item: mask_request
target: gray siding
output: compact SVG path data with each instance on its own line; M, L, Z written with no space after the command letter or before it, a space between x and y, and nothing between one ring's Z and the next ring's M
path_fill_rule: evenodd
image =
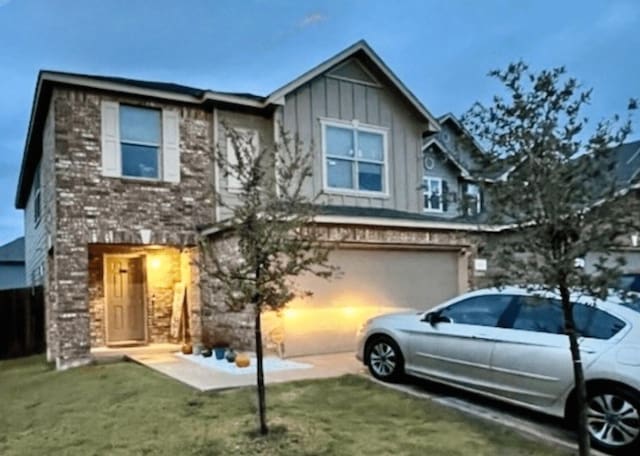
M43 154L38 169L41 185L40 195L41 205L40 220L36 225L34 216L35 196L33 183L24 213L25 245L25 263L24 267L27 285L40 285L44 282L45 264L47 251L48 237L51 231L50 227L53 226L53 212L55 204L53 187L54 181L52 174L55 149L55 140L54 105L52 102L44 127L42 149Z
M451 128L450 124L446 123L442 126L442 130L438 134L439 141L448 148L450 153L468 170L472 170L478 167L474 162L471 152L471 146L469 143L462 140L456 130Z
M227 141L225 131L225 125L229 128L233 128L253 130L257 131L259 136L259 146L261 150L265 148L273 150L274 144L274 122L273 118L266 118L262 116L219 109L214 117L214 123L216 147L227 156ZM234 205L237 201L237 194L233 190L229 191L228 179L223 174L221 170L217 168L216 177L216 189L227 204ZM218 215L222 221L230 215L226 208L220 207Z
M25 271L24 264L18 263L0 263L0 290L21 288L26 286L25 277Z
M388 165L388 196L358 195L354 193L332 190L321 197L320 201L328 204L350 206L379 207L414 212L422 212L422 192L420 188L422 176L421 135L426 128L426 123L418 118L413 109L396 93L387 87L342 80L323 75L313 80L286 96L283 117L283 123L286 131L297 132L306 145L313 145L314 158L314 168L313 179L308 183L307 191L309 196L313 197L323 192L324 172L322 152L322 141L321 120L351 121L355 119L362 123L387 129Z
M424 170L423 175L426 177L433 177L440 178L447 183L450 195L447 210L447 212L425 211L425 214L441 216L445 218L453 218L461 215L460 212L459 202L462 194L462 187L459 178L459 169L449 161L438 151L433 154L434 162L434 167L430 170ZM421 203L424 204L424 198ZM421 189L421 195L423 194Z

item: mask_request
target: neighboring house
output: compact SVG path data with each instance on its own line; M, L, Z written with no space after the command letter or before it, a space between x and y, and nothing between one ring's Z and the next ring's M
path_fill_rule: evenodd
M265 326L283 333L286 356L353 350L355 329L367 318L380 312L413 307L428 308L467 289L474 282L473 259L481 226L457 215L454 199L442 199L448 191L458 195L472 191L467 158L448 146L440 134L459 135L454 118L435 119L364 41L358 42L267 96L209 91L172 84L45 71L39 74L15 203L25 211L27 271L42 270L46 301L48 358L64 368L89 362L92 347L172 341L172 304L184 284L190 313L189 326L192 339L226 336L241 347L250 347L253 335L251 315L229 312L214 291L201 266L200 237L219 242L211 226L229 215L215 204L214 193L233 202L236 181L224 177L213 161L215 148L231 153L222 124L246 131L261 148L278 142L279 125L315 147L314 174L307 187L308 196L322 195L323 213L318 219L328 239L342 242L331 258L343 270L343 278L327 282L310 278L306 284L315 292L313 299L293 302L283 316L268 316Z
M0 290L22 288L26 286L25 273L25 248L24 237L20 237L6 244L0 246Z
M482 175L478 161L479 155L483 152L481 147L456 117L449 112L438 119L441 127L440 131L426 134L422 149L424 154L423 158L424 174L423 186L424 194L424 211L428 214L437 214L447 218L472 218L482 214L486 204L486 198L483 194L479 180L492 181Z
M623 144L616 148L613 156L615 163L613 169L616 185L621 189L640 189L640 140ZM600 256L604 256L611 262L615 262L617 258L622 257L626 260L626 264L622 268L624 272L633 273L640 273L640 233L630 233L623 241L627 246L621 251L612 252L604 255L600 252L596 252L588 254L585 259L585 267L587 271L594 271L597 263ZM638 197L636 193L628 197Z

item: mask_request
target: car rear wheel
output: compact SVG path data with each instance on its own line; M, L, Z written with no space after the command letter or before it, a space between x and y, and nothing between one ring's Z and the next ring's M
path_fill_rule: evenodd
M396 381L400 379L404 372L404 360L401 352L395 341L389 337L385 336L375 336L367 345L367 352L366 357L367 365L371 374L376 378L383 381Z
M640 447L640 400L636 392L620 386L612 385L599 388L595 391L589 393L587 404L587 425L593 446L604 451L617 454L636 454Z

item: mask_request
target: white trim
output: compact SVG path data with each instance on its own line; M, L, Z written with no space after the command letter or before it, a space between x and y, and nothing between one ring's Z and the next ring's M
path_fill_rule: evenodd
M422 179L423 183L423 211L431 213L444 213L443 202L443 185L444 179L440 177L434 176L430 176L424 175ZM425 185L425 180L432 181L438 181L439 185L439 193L440 199L439 208L433 208L424 206L424 197L432 193L429 182L429 189Z
M360 51L366 55L392 83L410 103L431 125L433 131L439 131L440 127L437 120L422 104L396 76L368 45L364 40L361 40L303 74L297 78L271 93L267 98L266 103L272 103L325 72Z
M489 232L496 233L513 227L502 225L475 224L445 221L422 220L400 219L382 217L362 216L336 215L316 215L313 219L313 223L319 224L348 225L399 228L432 229L483 232ZM231 225L223 222L219 222L214 225L200 231L201 236L208 236L230 229Z
M326 74L326 77L332 78L349 82L359 84L365 85L378 88L382 87L377 78L357 59L352 58L348 59L334 67L331 71ZM358 66L373 82L352 78L347 77L334 74L334 72L350 64L354 64Z
M282 124L281 119L281 108L275 108L272 116L273 126L274 158L274 184L276 187L276 195L280 197L280 182L278 170L278 155L280 152L280 143L281 139L280 134L280 129Z
M360 216L317 215L314 219L314 223L325 224L366 225L373 226L408 228L443 229L469 231L498 232L508 228L507 226L501 226L478 224L472 224L440 221L396 219ZM202 234L207 234L205 229Z
M349 121L334 119L320 118L322 158L322 171L323 193L336 194L351 196L361 196L375 198L386 199L390 197L388 138L389 128L360 123L357 119ZM360 159L354 150L354 157L339 157L335 156L329 157L327 155L326 127L334 127L350 130L357 139L356 133L360 131L373 133L381 135L383 140L383 161L365 159ZM352 161L355 165L353 170L354 178L353 183L356 188L342 188L330 187L328 183L328 171L327 162L329 158L339 160L343 159ZM383 173L382 191L358 190L357 168L357 164L361 162L379 165L383 167Z
M373 83L361 80L340 76L339 75L327 74L327 78L335 79L336 80L348 82L350 83L362 85L375 88L379 88L383 87L381 85L377 83Z

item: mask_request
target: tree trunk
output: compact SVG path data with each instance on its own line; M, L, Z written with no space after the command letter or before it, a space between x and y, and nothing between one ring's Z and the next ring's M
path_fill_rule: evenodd
M587 411L586 407L587 395L584 375L578 341L576 336L575 325L573 314L573 306L570 300L570 294L569 289L565 286L561 286L560 289L565 325L565 332L569 337L571 356L572 356L575 388L575 400L579 453L580 456L589 456L590 452L590 438L587 426Z
M264 380L263 363L263 349L262 342L261 319L261 315L260 306L255 306L255 338L257 367L257 383L258 403L259 419L260 435L268 435L268 430L266 418L266 396Z

